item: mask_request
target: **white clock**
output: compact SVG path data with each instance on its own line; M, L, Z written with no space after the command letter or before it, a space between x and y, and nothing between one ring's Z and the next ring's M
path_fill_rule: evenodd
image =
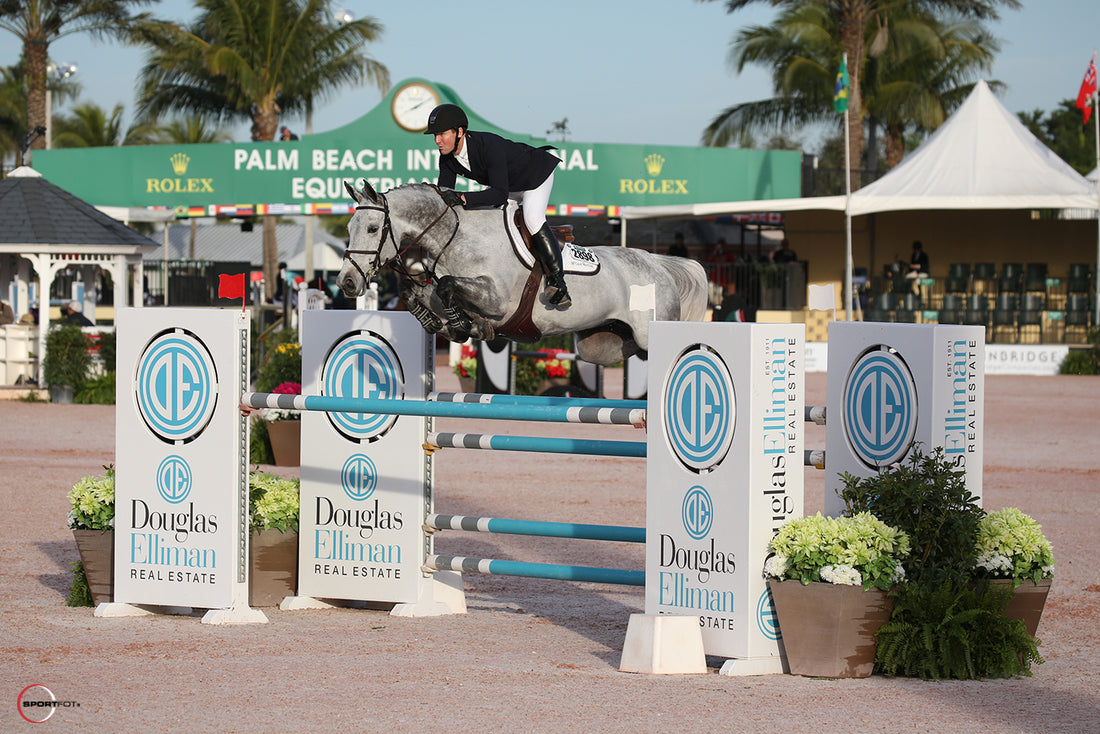
M427 127L429 114L440 102L439 96L431 86L418 82L410 82L397 89L392 97L391 110L395 122L402 128L411 132L423 132Z

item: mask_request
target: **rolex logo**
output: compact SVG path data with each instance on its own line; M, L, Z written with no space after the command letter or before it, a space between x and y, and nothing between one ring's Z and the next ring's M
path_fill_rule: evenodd
M649 155L644 159L646 168L649 175L653 177L660 175L665 159L664 157L655 153Z
M172 156L170 160L173 170L177 176L181 176L185 175L187 170L190 159L186 154L178 153Z

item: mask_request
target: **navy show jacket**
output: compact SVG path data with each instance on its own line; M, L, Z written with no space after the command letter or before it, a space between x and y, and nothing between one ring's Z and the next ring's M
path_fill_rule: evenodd
M457 176L461 175L488 187L480 192L464 192L467 207L499 206L505 204L509 193L532 190L544 182L551 175L560 160L544 148L536 148L526 144L509 140L493 133L466 131L465 140L471 171L460 165L453 154L440 155L438 185L442 188L454 188Z

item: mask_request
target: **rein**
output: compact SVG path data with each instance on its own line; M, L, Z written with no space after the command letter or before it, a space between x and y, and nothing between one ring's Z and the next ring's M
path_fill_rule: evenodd
M394 269L403 277L418 283L428 283L435 279L435 268L446 249L452 244L457 233L460 220L458 214L451 206L446 206L435 219L404 247L399 246L393 233L388 201L384 195L379 195L382 201L382 206L371 204L358 204L356 210L373 210L382 212L384 216L382 232L377 249L353 249L349 246L345 251L344 258L354 266L365 282L369 280L365 272L351 255L359 254L374 258L370 268L375 272L385 266L396 262ZM442 220L449 210L455 215L454 227L448 240L444 244L432 265L425 270L426 279L418 281L408 270L403 261L402 256L413 248L419 246L423 237ZM394 246L395 254L383 263L381 253L388 236ZM430 186L443 198L440 190L436 185Z

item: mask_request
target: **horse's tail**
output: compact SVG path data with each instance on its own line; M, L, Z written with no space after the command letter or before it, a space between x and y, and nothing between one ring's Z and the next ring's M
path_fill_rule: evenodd
M699 262L690 259L677 257L666 259L666 264L678 288L680 296L680 321L701 321L705 319L709 295L709 288L705 270Z

